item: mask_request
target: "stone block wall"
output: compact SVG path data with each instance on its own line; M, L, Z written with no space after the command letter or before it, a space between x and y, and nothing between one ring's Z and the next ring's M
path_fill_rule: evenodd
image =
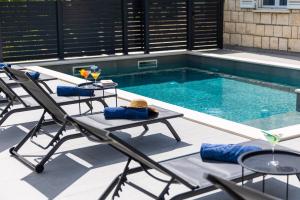
M228 45L237 46L258 48L272 50L278 50L290 52L300 52L300 10L274 10L248 9L240 8L240 0L225 0L224 9L224 45Z

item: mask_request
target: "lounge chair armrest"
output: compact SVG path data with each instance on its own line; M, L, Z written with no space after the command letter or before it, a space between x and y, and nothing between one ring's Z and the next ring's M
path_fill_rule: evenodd
M240 186L235 183L231 181L225 180L219 177L209 174L205 175L205 178L211 182L217 187L223 190L229 194L232 198L238 200L242 199L247 200L252 200L256 199L265 200L279 200L279 198L274 197L248 187L244 186L245 187Z

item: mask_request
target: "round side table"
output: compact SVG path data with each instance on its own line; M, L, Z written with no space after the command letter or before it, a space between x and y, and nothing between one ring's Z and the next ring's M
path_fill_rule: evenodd
M251 152L243 154L239 157L238 162L242 167L242 186L244 183L244 170L245 168L254 172L262 174L263 178L263 184L262 189L264 193L265 187L265 175L272 175L287 176L286 189L286 199L288 199L289 175L296 175L300 174L300 155L294 152L279 150L274 150L274 156L276 161L279 161L279 165L275 166L270 165L267 163L273 159L273 155L271 150L263 150L259 151Z

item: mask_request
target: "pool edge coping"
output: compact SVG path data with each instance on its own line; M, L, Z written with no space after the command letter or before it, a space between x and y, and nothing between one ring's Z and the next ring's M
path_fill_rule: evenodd
M141 54L121 55L90 57L78 58L62 60L38 61L19 63L16 64L26 67L37 66L46 66L44 65L50 66L64 64L74 64L91 62L104 61L112 61L132 59L145 58L150 58L154 56L157 57L172 56L181 55L200 56L210 58L215 58L232 61L249 63L252 64L266 65L272 67L280 68L284 68L296 70L300 70L300 63L299 61L299 65L295 64L287 63L283 62L279 63L271 61L261 60L263 59L246 58L242 58L231 55L225 54L227 55L215 53L215 50L210 52L211 51L191 51L185 50L187 51L165 52L156 52L149 54ZM246 53L253 54L255 53L232 50L234 54L235 53ZM279 58L285 60L293 60L290 56L289 58ZM232 49L227 49L230 50Z
M202 52L192 51L188 51L187 53L188 55L201 56L211 58L215 58L232 61L248 63L253 64L266 65L272 67L280 68L284 68L296 70L300 70L300 62L298 66L297 64L283 63L278 64L277 62L267 61L258 59L250 58L241 58L230 55L222 55L211 52ZM247 52L240 51L234 50L231 50L236 52L234 53L246 53L253 54L255 53ZM281 59L292 60L291 58L279 58Z

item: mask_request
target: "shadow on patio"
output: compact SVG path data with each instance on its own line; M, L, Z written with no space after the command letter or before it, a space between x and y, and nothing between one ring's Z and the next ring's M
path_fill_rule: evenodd
M128 159L117 151L107 145L100 144L97 145L81 148L69 151L61 152L53 156L54 158L45 166L46 168L44 173L40 174L33 172L21 180L23 180L31 185L48 198L52 199L54 198L71 185L75 183L78 179L91 170L95 168L112 166L111 171L116 175L120 173L120 169L112 170L116 168L112 165L119 163L124 162ZM118 135L123 138L146 154L148 155L152 155L164 152L172 151L172 150L189 146L190 144L183 142L178 143L172 138L159 133L149 135L142 137L132 138L128 133L122 132L117 132ZM93 180L97 185L97 182L101 184L102 180Z

